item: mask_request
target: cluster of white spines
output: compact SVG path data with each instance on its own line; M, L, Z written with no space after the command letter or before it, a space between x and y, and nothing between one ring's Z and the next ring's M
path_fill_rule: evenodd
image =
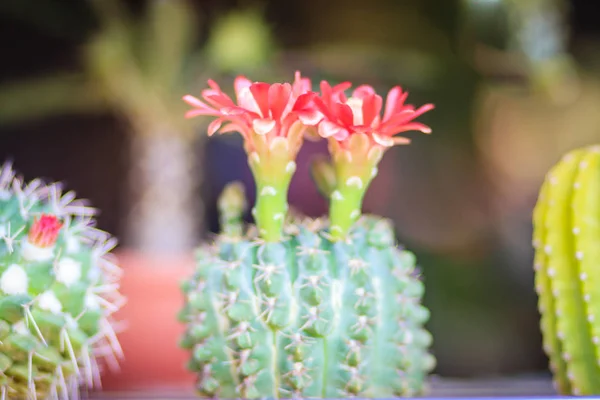
M121 271L110 252L118 242L107 233L95 228L95 209L89 207L86 201L77 199L74 192L63 193L60 183L44 184L41 179L35 179L27 183L14 172L11 162L6 162L0 169L0 201L8 201L12 198L17 198L19 218L4 215L5 220L0 220L0 244L4 243L8 255L18 252L18 256L12 258L22 261L9 263L0 277L0 294L4 296L23 294L28 294L30 284L27 272L28 264L32 262L52 261L55 280L68 288L83 279L81 264L74 257L84 246L93 251L93 261L87 277L92 283L86 292L84 310L102 310L99 333L86 343L80 355L75 356L66 327L77 327L77 320L84 314L73 316L63 312L63 307L55 293L48 290L36 296L30 304L25 305L25 318L13 325L15 332L30 332L38 337L41 342L47 344L30 310L34 306L66 318L67 325L61 333L62 350L69 353L76 375L66 377L59 365L56 374L57 379L51 389L53 397L77 397L78 391L72 389L84 384L89 387L100 386L100 359L104 359L108 367L118 367L118 361L123 355L115 330L118 326L112 315L124 305L125 299L119 292ZM40 216L35 208L43 205L44 213L53 215L62 220L62 233L66 241L66 246L59 250L56 246L42 247L32 244L25 233L27 222ZM31 395L35 397L35 386L31 378ZM2 387L3 396L10 388ZM22 226L14 226L14 221L20 221Z

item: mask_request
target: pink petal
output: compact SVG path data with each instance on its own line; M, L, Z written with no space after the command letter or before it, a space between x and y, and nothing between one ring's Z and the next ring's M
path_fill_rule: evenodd
M408 109L392 114L387 120L384 120L383 124L390 126L398 126L407 123L415 118L415 111Z
M414 118L415 118L425 113L426 112L431 110L435 108L436 107L432 104L426 104L422 106L414 112Z
M219 92L215 92L211 90L203 90L203 96L207 102L209 102L213 107L218 108L233 106L235 105L231 99L225 94Z
M384 127L383 126L381 130L387 134L392 135L403 132L410 131L419 131L423 133L428 134L432 132L431 128L421 123L414 122L412 123L404 124L396 126Z
M318 132L320 136L324 138L328 138L337 134L343 129L338 125L330 121L324 120L319 124L318 128Z
M371 86L367 85L360 85L353 91L352 96L353 97L364 99L365 97L369 97L376 94L376 93L375 89Z
M192 106L200 108L209 108L206 104L197 98L191 95L186 95L181 99L187 103Z
M233 107L225 107L221 109L221 112L226 115L232 115L230 116L241 115L248 112L250 112L249 111L241 107L235 106L231 106Z
M254 131L259 135L264 135L270 132L275 128L276 123L277 122L271 119L255 119L252 123Z
M302 78L301 75L300 71L296 71L295 74L295 78L293 86L293 91L296 96L298 96L312 89L312 83L310 79L308 78Z
M244 76L240 75L240 76L236 77L234 81L234 88L238 102L239 105L239 95L243 88L249 88L252 84L252 82Z
M247 135L249 129L247 126L235 123L230 123L228 124L223 126L219 131L221 133L239 132L243 135Z
M336 140L341 141L345 140L350 134L348 130L344 129L341 129L333 136Z
M251 112L256 114L259 118L262 117L260 109L249 88L242 88L238 94L238 101L240 108L247 112Z
M352 84L349 82L344 82L337 85L332 88L332 97L333 101L336 101L344 103L347 101L347 97L344 92L349 89L351 88Z
M343 92L344 92L350 88L351 88L352 84L351 82L346 81L336 85L332 88L332 92L337 94Z
M215 116L221 115L221 114L210 109L192 109L194 110L190 110L185 113L184 118L188 119L191 118L198 116L204 116L208 115Z
M221 117L221 118L216 119L210 123L207 129L208 133L208 136L212 136L221 126L225 118Z
M324 80L320 82L321 97L320 98L325 106L327 107L331 107L332 103L332 89L328 82Z

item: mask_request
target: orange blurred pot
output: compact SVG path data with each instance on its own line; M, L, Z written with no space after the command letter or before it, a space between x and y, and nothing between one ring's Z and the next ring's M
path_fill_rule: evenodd
M102 379L104 390L135 390L153 388L172 388L176 387L191 388L194 383L194 376L184 368L190 355L178 346L184 327L177 319L177 314L183 305L183 298L180 289L180 282L191 275L193 268L193 255L169 256L161 256L149 255L129 250L120 250L115 252L123 271L121 293L127 297L127 304L116 314L116 318L125 323L125 329L118 335L125 357L118 372L106 371Z

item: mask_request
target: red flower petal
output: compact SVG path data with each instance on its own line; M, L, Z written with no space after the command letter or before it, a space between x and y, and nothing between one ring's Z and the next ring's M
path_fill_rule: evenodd
M325 107L331 107L332 105L332 89L328 82L326 81L321 81L320 84L321 96L320 98Z
M317 97L316 93L312 92L308 92L310 93L305 93L300 95L293 104L292 111L301 110L307 109L307 108L311 107L316 110L317 106L314 102Z
M211 90L203 90L203 96L206 101L210 103L213 107L218 108L226 107L235 105L231 99L225 94L219 92L215 92Z
M435 108L436 107L432 104L426 104L422 106L414 112L414 118L415 118L425 113L426 112L431 110Z
M268 105L271 112L271 117L275 120L279 120L281 118L290 98L291 91L291 87L289 83L282 84L276 83L269 87L268 92Z
M413 110L407 109L394 114L388 119L383 121L382 125L389 126L398 126L407 123L415 118L415 113Z
M59 232L63 225L55 215L47 214L42 214L38 219L36 216L28 234L28 239L30 243L36 246L45 248L53 246L56 242L59 234Z
M419 131L427 134L431 133L431 128L421 123L415 122L410 123L391 126L382 126L381 129L382 132L388 135L394 135L398 133L409 131Z
M395 113L399 111L402 107L408 95L408 91L403 93L401 88L398 85L389 90L387 97L383 118L383 122L387 120Z
M269 92L270 84L262 82L258 82L253 84L249 88L252 95L258 106L263 118L267 118L270 117L269 112Z
M352 83L347 81L338 84L333 87L332 90L333 95L339 97L337 98L345 102L346 100L344 93L347 90L351 88L352 84ZM341 97L338 96L343 96Z
M382 99L379 95L371 94L364 97L362 107L363 125L367 126L371 126L375 120L379 117L382 106Z
M354 123L354 115L351 107L346 104L340 103L336 103L334 107L334 112L337 116L342 124L346 126L352 126Z

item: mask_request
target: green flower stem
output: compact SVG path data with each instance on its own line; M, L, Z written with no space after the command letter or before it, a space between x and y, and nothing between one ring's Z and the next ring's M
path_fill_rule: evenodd
M357 221L361 214L361 208L365 190L352 186L344 185L332 192L330 206L330 218L331 224L330 233L333 239L338 240L344 238L353 224Z
M372 180L371 172L372 168L370 166L366 166L357 171L355 165L353 169L337 168L338 175L336 188L332 192L330 196L330 207L329 214L331 226L330 233L333 241L344 239L355 222L358 220L362 213L362 205L365 194ZM347 173L353 170L360 173Z
M273 155L273 157L268 154L262 157L255 153L249 157L249 162L256 184L256 201L252 211L253 216L261 238L267 242L276 242L281 239L284 224L287 214L289 206L287 196L291 179L296 168L295 162L284 157Z

